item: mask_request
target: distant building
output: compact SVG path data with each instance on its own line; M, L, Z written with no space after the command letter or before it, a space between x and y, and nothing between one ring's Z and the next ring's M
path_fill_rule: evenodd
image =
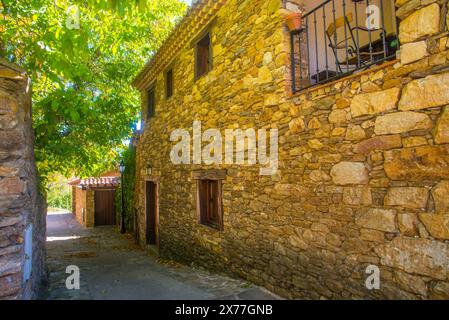
M115 192L119 185L119 174L114 172L108 172L96 178L91 178L83 179L75 178L70 180L68 184L72 186L72 212L74 213L77 220L81 225L87 228L106 225L116 225Z

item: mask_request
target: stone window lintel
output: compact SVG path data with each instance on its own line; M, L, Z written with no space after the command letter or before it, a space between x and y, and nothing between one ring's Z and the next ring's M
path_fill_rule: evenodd
M197 180L222 180L226 179L227 171L228 170L222 169L206 169L202 170L196 170L192 172L192 179Z

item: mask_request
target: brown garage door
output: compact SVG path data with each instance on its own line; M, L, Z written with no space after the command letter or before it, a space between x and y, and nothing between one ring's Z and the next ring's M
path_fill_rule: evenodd
M109 190L103 191L95 190L95 226L110 225L115 225L115 190Z

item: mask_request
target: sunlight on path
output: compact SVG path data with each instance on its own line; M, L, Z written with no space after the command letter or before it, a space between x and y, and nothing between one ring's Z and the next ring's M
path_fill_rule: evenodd
M70 212L57 212L53 211L48 213L47 222L47 258L50 275L48 292L44 298L49 299L98 299L102 300L113 299L166 299L170 300L185 299L230 299L234 300L247 299L276 299L276 297L267 291L249 283L210 273L161 259L139 248L135 243L131 235L122 235L113 227L101 227L90 229L84 229L76 221ZM67 266L77 266L80 271L80 290L68 290L65 286L65 280L70 275L66 273Z
M47 237L47 242L58 241L72 240L82 238L79 236L68 236L66 237Z

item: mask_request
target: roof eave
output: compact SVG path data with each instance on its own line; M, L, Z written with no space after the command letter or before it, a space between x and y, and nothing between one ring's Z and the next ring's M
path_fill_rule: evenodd
M200 1L194 1L191 7L187 11L183 18L180 21L173 29L172 31L153 57L148 61L132 82L132 86L137 89L142 90L143 88L142 84L144 76L149 72L155 60L158 58L159 54L163 48L170 40L170 39L177 31L182 25L186 23L187 19L193 14L194 9L198 6Z
M151 72L152 68L160 68L161 61L170 51L168 53L163 51L168 50L175 41L174 36L182 30L183 32L182 37L188 38L189 33L184 31L190 29L185 27L187 27L189 23L197 24L199 19L194 18L201 18L200 21L203 22L210 19L204 19L205 11L213 9L219 9L227 0L199 0L194 2L188 11L161 46L151 60L150 59L132 82L132 86L140 90L145 89L147 83L153 80L148 81L148 74ZM209 17L212 18L206 13Z

